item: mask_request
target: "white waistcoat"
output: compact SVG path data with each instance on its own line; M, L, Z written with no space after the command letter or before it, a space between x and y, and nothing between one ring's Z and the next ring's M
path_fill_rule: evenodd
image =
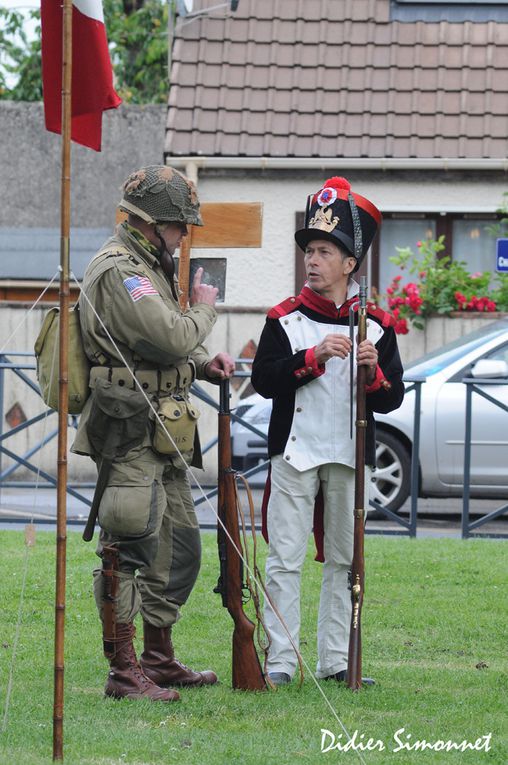
M300 472L327 463L340 463L355 468L355 435L354 420L356 413L356 341L352 353L355 360L353 367L353 434L350 438L350 358L342 359L333 356L327 363L325 373L297 389L295 396L295 407L291 430L283 455L284 459ZM289 340L293 353L318 345L329 334L341 334L349 336L349 327L316 322L303 315L299 310L278 319ZM367 319L367 336L375 344L382 335L384 331L376 322Z

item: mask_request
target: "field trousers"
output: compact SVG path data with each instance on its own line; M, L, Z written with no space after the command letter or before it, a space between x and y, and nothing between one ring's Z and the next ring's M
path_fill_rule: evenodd
M99 508L98 520L101 527L97 555L102 558L104 545L115 547L119 554L117 595L115 601L116 622L129 624L140 610L144 620L157 627L171 627L179 617L179 609L187 600L198 576L201 558L201 547L199 527L194 508L187 471L173 466L165 457L157 455L150 447L144 446L130 451L125 457L114 462ZM94 570L94 594L101 619L104 590L102 567Z
M300 472L287 463L280 454L271 459L271 489L267 518L269 550L266 566L266 588L295 644L299 647L300 619L300 593L301 571L306 555L309 537L312 531L315 498L321 485L324 502L324 557L317 629L317 678L323 678L347 668L348 647L351 615L351 597L348 578L352 563L354 520L354 468L339 464L326 464ZM271 642L268 658L268 672L285 672L292 677L297 665L297 658L287 633L274 611L266 600L264 616ZM366 469L366 502L368 502L368 481L371 469Z

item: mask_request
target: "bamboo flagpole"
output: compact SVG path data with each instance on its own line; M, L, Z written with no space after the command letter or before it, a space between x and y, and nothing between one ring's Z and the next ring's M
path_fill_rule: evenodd
M119 107L121 100L113 88L113 73L109 54L102 0L90 0L79 4L75 14L72 0L41 0L41 51L44 111L46 130L62 134L61 151L61 208L59 360L59 417L57 494L57 536L54 695L54 716L53 759L63 760L63 713L64 637L66 563L66 525L68 386L70 237L71 140L97 151L101 151L103 111ZM79 64L72 69L73 55ZM71 39L74 26L75 46Z
M70 243L71 138L72 41L72 0L63 0L62 65L62 105L61 190L60 288L59 297L60 314L59 331L59 397L58 420L57 503L56 571L54 672L53 751L53 760L63 760L64 668L65 599L66 579L66 538L67 528L66 505L67 469L68 386L69 298Z

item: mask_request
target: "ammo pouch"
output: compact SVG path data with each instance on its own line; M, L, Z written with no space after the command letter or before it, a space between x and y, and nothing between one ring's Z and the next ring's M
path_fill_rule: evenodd
M200 413L197 408L182 396L176 395L168 397L160 398L158 416L155 421L155 429L153 439L153 449L162 454L174 455L188 452L193 449L197 423Z
M149 403L141 392L116 385L104 379L98 378L95 382L93 400L86 426L88 437L94 452L106 460L113 460L118 457L122 457L128 452L141 444L147 432L149 409Z

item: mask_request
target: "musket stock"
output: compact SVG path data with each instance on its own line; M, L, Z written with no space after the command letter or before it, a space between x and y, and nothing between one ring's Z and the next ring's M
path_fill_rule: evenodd
M254 643L255 626L245 614L243 608L243 563L238 551L242 552L238 520L235 474L231 466L231 442L229 400L229 383L226 379L221 385L218 436L219 468L218 483L218 515L228 533L218 523L218 542L220 566L220 577L215 591L221 594L223 604L228 610L234 622L234 628L232 640L232 678L233 688L247 690L265 690L267 686Z
M367 369L365 365L357 366L356 427L355 461L354 524L354 543L351 584L352 610L348 657L347 686L353 690L359 690L362 685L361 613L363 602L365 573L364 558L365 488L365 453L367 418L366 413L366 395L365 390ZM366 277L361 277L360 295L358 312L358 344L366 339L367 333Z

